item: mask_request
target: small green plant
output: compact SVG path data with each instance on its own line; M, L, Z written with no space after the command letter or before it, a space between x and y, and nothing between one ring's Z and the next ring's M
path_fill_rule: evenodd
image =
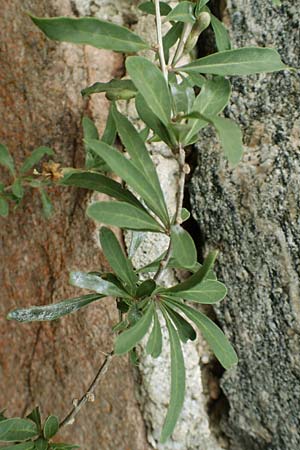
M51 39L94 46L128 54L126 61L127 79L114 79L107 83L99 82L82 90L83 97L103 92L112 103L104 135L99 138L97 129L89 118L84 118L83 122L86 163L83 169L67 168L61 169L55 162L44 163L42 172L32 168L45 156L53 156L52 150L44 147L37 149L26 160L17 175L11 155L5 147L0 145L0 162L9 169L13 179L11 185L0 187L0 215L8 215L8 201L19 203L27 186L40 190L46 216L50 216L51 206L44 188L54 183L64 186L76 186L107 194L115 200L92 203L87 210L87 215L99 223L131 231L132 238L129 253L125 254L113 232L103 225L100 232L101 247L112 269L109 273L89 272L73 272L70 277L71 285L95 292L55 304L13 310L8 315L8 319L23 322L54 320L78 310L107 296L115 297L120 319L114 327L116 337L114 350L107 356L87 391L60 423L55 416L48 417L42 428L39 410L35 409L26 419L0 417L0 441L16 443L3 448L10 450L40 450L73 449L74 445L50 443L61 427L72 422L83 405L92 398L96 387L114 356L130 353L134 356L134 349L149 331L146 352L154 358L158 357L162 350L161 320L165 322L170 341L171 369L170 402L161 435L161 442L165 442L172 433L181 411L185 394L185 367L182 349L183 344L196 338L196 329L200 330L216 357L226 370L237 363L237 355L221 329L200 311L186 303L213 304L222 300L226 294L226 287L217 280L213 268L218 252L212 251L201 265L197 260L197 252L192 238L182 225L190 213L182 207L185 177L189 170L185 160L185 148L197 141L199 131L206 126L213 126L217 132L226 157L231 165L238 164L243 151L241 131L236 123L219 115L230 101L231 85L226 77L236 75L240 76L287 69L274 49L253 47L232 49L228 34L224 26L210 11L205 0L179 2L173 9L167 4L156 0L143 3L138 7L145 13L155 15L157 35L157 43L147 42L130 30L97 18L40 18L31 16L32 21ZM146 144L160 140L168 145L178 163L179 172L176 211L171 215ZM133 267L132 257L141 243L143 232L163 233L169 238L168 248L154 261L138 270ZM217 52L188 63L181 63L183 57L192 51L200 35L210 24L215 34ZM118 104L119 100L134 100L139 117L145 127L139 132L121 111ZM184 281L171 287L165 287L162 282L165 268L187 269L193 274ZM128 156L113 147L117 134ZM153 60L135 54L145 50L153 50ZM108 176L111 171L124 181L119 183ZM169 25L166 34L162 33L162 15L164 23Z

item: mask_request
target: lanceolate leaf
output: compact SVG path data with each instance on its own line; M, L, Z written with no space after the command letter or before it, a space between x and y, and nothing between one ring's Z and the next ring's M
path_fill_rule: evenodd
M104 132L103 133L101 140L107 144L112 146L115 142L116 136L117 133L115 124L112 113L112 107L113 105L111 104Z
M106 83L100 82L95 83L91 86L86 88L81 91L82 96L88 96L92 94L106 92L106 95L109 100L122 100L120 99L128 100L132 98L137 94L137 90L135 86L131 80L124 80L114 79Z
M41 418L40 409L37 405L26 418L32 420L37 426L40 431L41 427Z
M133 257L145 238L146 236L144 232L133 231L132 230L130 243L128 251L128 257L131 259Z
M153 327L147 343L146 350L146 352L152 356L153 358L157 358L161 353L162 349L162 335L161 328L158 316L156 310L154 310L153 315Z
M136 108L140 117L146 125L153 130L155 134L161 138L164 142L168 144L169 147L173 148L176 144L175 137L172 141L172 139L167 128L152 111L147 104L144 98L139 94L138 94L136 98Z
M104 297L104 295L94 294L91 294L71 299L65 300L59 303L42 306L36 306L25 308L17 309L9 313L7 317L8 320L15 320L21 322L46 321L55 320L65 315L75 312L91 303L100 299Z
M176 328L181 341L185 344L189 339L191 340L195 340L197 336L195 331L191 325L174 309L171 308L170 305L164 304L165 309L167 313L170 317L174 324Z
M177 332L166 314L163 315L165 317L170 339L171 365L171 382L170 401L167 413L161 434L160 440L163 444L172 433L179 417L183 405L185 393L185 368L183 356L180 341Z
M195 7L194 3L187 1L182 1L171 11L169 13L164 20L169 21L179 21L189 23L194 23L196 19L194 15L194 11Z
M137 56L127 58L126 63L126 68L132 80L154 114L167 126L171 117L171 100L168 86L162 72L150 61L143 57Z
M196 98L192 108L193 111L198 112L205 116L216 115L220 113L225 107L227 105L231 95L231 86L229 81L222 77L217 77L211 80L207 80L203 85L200 93ZM203 119L190 119L188 124L191 124L191 129L185 138L187 142L202 128L208 124L207 120Z
M180 22L176 22L163 37L163 40L164 54L166 62L168 63L170 50L176 43L182 34L184 23Z
M118 200L130 203L131 204L144 210L144 208L137 198L127 189L123 188L121 184L101 174L93 172L81 171L80 170L76 171L75 170L68 174L67 174L61 182L61 184L70 186L74 186L92 190L106 194L117 199Z
M89 206L87 210L87 215L98 222L108 225L113 225L125 229L159 232L164 232L160 226L147 212L128 203L122 202L96 202Z
M120 355L126 353L136 346L139 341L144 337L148 330L151 324L153 316L154 306L153 302L151 302L143 316L131 327L120 334L117 338L115 344L115 353Z
M140 10L149 14L155 15L155 6L153 2L154 1L147 1L138 6L138 7ZM160 12L161 16L165 16L171 11L171 7L166 3L163 1L159 3L160 8Z
M5 146L2 144L0 144L0 164L7 168L8 168L12 175L15 175L15 171L14 162L12 157L6 146Z
M138 170L143 173L145 177L151 184L157 195L161 208L164 212L164 216L168 218L168 213L163 194L157 174L155 167L147 149L140 135L126 117L117 111L116 107L113 107L112 111L118 133L127 151L131 157L131 160Z
M18 418L11 418L1 421L0 422L0 441L10 442L13 441L21 441L26 440L35 436L38 434L38 430L36 424L30 420Z
M104 161L98 156L94 154L89 147L85 144L86 157L85 158L85 167L87 170L94 169L94 170L107 171L108 169ZM84 116L82 120L83 133L84 139L99 139L99 136L97 128L93 121L88 117Z
M191 63L181 67L178 69L187 72L197 72L224 76L237 75L247 75L265 72L271 72L289 69L289 67L282 63L279 55L276 50L269 48L246 47L243 48L219 52L199 59Z
M227 290L225 285L218 281L210 280L205 280L200 283L192 288L186 291L177 292L173 294L177 297L203 304L213 304L218 302L222 300L226 296Z
M169 219L164 203L162 203L162 199L153 188L146 176L137 169L135 165L122 154L114 148L100 141L94 140L89 140L88 144L93 150L97 154L103 158L113 171L125 181L138 193L153 212L158 215L165 225L168 225Z
M171 229L172 256L186 268L193 267L197 260L197 253L194 242L189 233L185 230L179 225L173 225Z
M236 123L229 119L220 117L211 117L210 119L216 129L222 146L225 154L228 160L232 165L236 165L240 160L242 156L243 152L242 133L240 127Z
M45 439L49 439L53 437L58 432L59 428L59 421L57 417L57 416L52 415L48 417L45 422L43 431Z
M200 269L185 281L165 290L165 291L170 293L177 292L187 291L200 283L208 274L213 266L213 265L218 253L217 251L213 251L208 255Z
M21 443L7 446L3 447L0 447L1 449L6 450L33 450L35 449L35 445L34 442L24 442L26 443Z
M30 156L26 158L23 164L20 169L20 173L23 174L25 173L38 163L45 155L51 156L54 155L54 151L51 148L47 147L40 147L32 151Z
M99 276L82 272L70 272L70 283L74 286L95 291L103 296L126 297L130 297L128 293L122 290L112 282L103 279Z
M219 52L229 50L231 49L231 44L228 32L224 25L218 18L211 14L211 24L215 35L216 43L217 48Z
M95 18L88 17L80 18L59 17L57 18L41 18L30 16L32 20L45 34L48 38L59 41L69 42L77 44L87 44L102 49L113 50L117 52L136 52L149 48L148 44L137 35L125 28L118 25Z
M0 197L0 216L5 217L7 217L9 213L9 205L7 201L2 197Z
M149 297L155 289L156 287L156 282L152 279L148 279L144 281L139 285L136 295L138 297L136 298Z
M135 290L135 286L138 279L134 271L131 263L129 259L127 259L114 233L106 227L102 227L100 231L100 240L101 244L104 254L113 270L118 277L128 286Z
M167 299L167 304L170 302L184 313L189 319L193 321L198 328L199 328L208 344L209 344L215 355L226 370L238 362L237 356L233 348L227 338L218 326L214 323L202 313L178 301Z

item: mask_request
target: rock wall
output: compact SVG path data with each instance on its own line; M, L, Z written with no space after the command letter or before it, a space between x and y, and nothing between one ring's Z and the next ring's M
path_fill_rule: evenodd
M105 264L95 238L95 225L85 217L85 211L88 194L82 190L54 189L49 193L55 208L55 216L48 222L43 219L39 197L31 191L17 211L12 211L8 219L0 219L0 380L0 410L6 408L9 415L20 415L36 404L42 404L44 414L54 413L62 418L71 407L72 400L80 396L93 376L103 357L102 352L110 351L113 345L111 327L118 320L114 301L108 299L83 311L55 322L23 325L5 321L6 312L17 306L50 303L80 293L68 285L68 272L75 269L99 270ZM67 44L58 45L45 39L23 12L27 10L40 16L73 15L69 0L60 1L32 0L0 0L1 19L0 38L0 109L2 119L0 123L0 140L10 148L18 165L36 146L47 145L56 150L55 160L65 166L82 165L83 159L80 122L83 112L94 113L100 130L107 114L107 104L103 98L89 104L84 104L79 91L97 78L104 81L123 71L123 56ZM133 374L126 357L114 360L108 374L98 391L95 403L87 406L85 412L79 415L75 425L65 429L62 436L67 441L78 443L86 450L145 450L150 448L145 438L144 423L135 397ZM6 172L1 168L1 180L5 180Z
M209 129L203 133L197 147L197 165L190 186L190 192L194 215L199 225L205 241L205 250L215 248L220 250L218 273L229 288L229 295L216 311L218 320L236 348L240 360L237 368L225 373L222 379L222 387L229 403L229 417L223 419L223 429L231 439L231 450L298 450L300 445L300 357L300 299L299 290L300 182L299 133L300 89L299 74L287 71L275 74L233 79L233 100L224 114L240 122L244 132L245 154L242 162L234 170L226 163L213 131ZM280 7L275 7L270 0L228 0L224 20L229 29L234 47L255 45L277 47L285 63L299 68L299 1L282 1Z

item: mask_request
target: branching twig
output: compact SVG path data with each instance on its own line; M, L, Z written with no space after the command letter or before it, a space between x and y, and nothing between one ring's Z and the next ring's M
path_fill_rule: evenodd
M178 184L177 197L176 204L175 219L174 224L181 224L181 213L184 195L185 175L186 175L185 164L185 153L184 148L180 145L178 152L179 175ZM171 239L165 256L160 262L159 267L153 278L156 282L158 280L161 274L167 265L171 257L172 249Z
M161 69L166 80L168 83L168 71L166 65L164 53L163 43L162 32L161 18L160 11L160 4L159 0L154 0L155 5L156 17L156 25L157 37L158 45L159 57L161 68Z
M61 428L74 422L75 417L79 412L86 402L93 401L94 397L94 392L101 379L103 378L114 355L113 351L106 355L104 360L95 377L90 385L88 389L78 402L74 406L72 409L60 423L59 428Z

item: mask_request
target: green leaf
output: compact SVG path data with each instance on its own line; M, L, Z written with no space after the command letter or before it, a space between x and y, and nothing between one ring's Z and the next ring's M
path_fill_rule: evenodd
M7 201L2 197L0 197L0 216L5 217L7 217L9 213L9 205Z
M93 150L97 154L102 157L112 170L115 173L123 179L134 191L138 193L149 207L163 222L167 227L169 223L169 217L161 198L153 187L146 175L139 170L135 165L116 149L100 141L94 140L89 140L88 144Z
M182 33L184 24L182 23L184 22L176 22L168 31L163 37L163 43L164 53L165 59L168 64L169 60L169 56L170 50L176 43L180 37Z
M225 154L228 160L232 165L236 165L240 160L242 156L243 152L242 133L240 127L236 123L231 120L226 118L216 117L210 117L211 121L216 129L222 146Z
M231 85L229 81L222 77L215 77L214 79L206 81L203 85L200 93L196 98L192 108L193 111L198 112L204 116L214 116L220 113L228 103L231 95ZM189 123L192 127L186 137L186 143L205 126L209 123L205 118L195 120L190 118Z
M18 418L12 418L0 421L0 441L10 442L11 441L21 441L32 438L38 434L38 430L36 424L30 420Z
M117 336L115 344L115 354L122 354L126 353L136 346L137 343L144 337L148 330L151 324L153 316L154 306L153 302L151 302L143 316L137 321L134 325Z
M165 290L167 292L171 293L178 292L187 291L191 289L195 286L199 284L203 280L204 280L212 268L218 253L217 251L213 251L208 255L200 269L185 281Z
M136 231L132 231L131 234L131 238L129 247L128 252L128 256L131 260L142 243L146 236L144 232Z
M192 109L194 103L195 97L194 89L190 85L186 79L184 79L180 84L176 82L174 83L170 83L170 87L175 110L176 114L180 113L189 113Z
M115 124L112 113L112 108L113 104L110 107L108 116L105 129L102 136L101 140L107 144L112 146L115 142L116 136L117 133Z
M129 259L127 259L114 233L106 227L102 227L100 231L100 240L103 251L105 256L113 270L120 279L127 285L135 290L136 283L138 279L134 271L131 263Z
M137 298L141 298L150 296L155 289L156 287L156 282L152 279L147 279L140 284L137 290L136 296Z
M200 330L202 332L203 336L211 348L217 358L225 369L229 368L238 362L237 356L233 348L227 338L218 326L214 323L202 313L180 302L169 299L168 298L167 303L171 303L183 312L189 319L193 321Z
M194 23L196 19L194 14L195 4L191 2L187 1L182 1L176 6L175 6L173 10L169 12L165 19L167 21L178 21L188 23Z
M159 232L164 232L160 226L147 212L128 203L120 202L114 201L116 202L96 202L89 206L87 210L87 215L92 219L107 225L113 225L124 229Z
M112 101L117 100L128 100L135 97L137 93L137 89L131 80L112 79L111 81L105 83L103 82L97 82L81 91L82 96L88 96L97 93L101 93L105 92L108 99Z
M48 448L48 441L42 438L40 438L34 442L35 446L34 449L37 450L47 450Z
M187 79L191 86L194 86L202 88L205 83L206 83L207 79L203 76L194 72L190 72L192 73L189 73Z
M12 185L11 188L13 195L19 199L22 199L24 195L24 191L21 180L20 179L16 179Z
M7 446L3 447L0 447L1 449L6 450L33 450L35 447L34 442L28 442L24 443L21 443Z
M41 416L39 407L38 406L34 408L30 414L28 414L26 418L27 418L33 421L37 426L40 431L41 429Z
M48 38L59 41L65 42L69 42L77 44L87 44L102 49L112 50L123 53L132 52L136 52L150 48L148 44L137 35L125 28L118 25L95 18L90 17L78 18L61 17L53 18L40 18L30 15L32 20L45 34Z
M103 171L107 170L107 166L106 166L104 161L98 156L94 154L88 146L88 145L84 144L85 149L86 153L85 158L85 168L89 170L89 169L93 169ZM82 124L83 132L84 139L99 139L98 131L93 121L88 117L84 116L82 120Z
M188 290L175 293L173 294L177 297L203 304L213 304L218 302L222 300L226 296L227 292L225 285L218 281L206 279L197 285Z
M187 221L190 217L190 213L186 208L182 208L181 211L181 218L182 222L183 222Z
M74 286L86 289L95 291L100 294L104 296L123 297L130 297L128 293L124 290L122 290L117 286L113 283L104 279L97 275L82 272L76 271L78 272L70 272L70 284Z
M70 314L86 306L91 303L100 299L104 297L103 295L90 294L74 298L65 300L61 302L53 304L42 306L34 306L26 308L22 308L14 310L8 313L7 320L15 320L21 322L44 321L48 321L55 320L65 315Z
M169 219L167 207L165 203L164 197L154 164L144 143L138 132L125 116L118 112L115 106L112 111L118 133L125 148L129 154L132 162L141 173L142 173L152 186L156 193L157 198L162 214L167 222Z
M155 64L143 57L137 56L127 58L126 63L126 68L131 78L138 90L144 98L149 107L156 116L167 126L171 117L171 99L169 89L166 81L162 73Z
M45 155L52 156L54 155L54 151L50 148L49 147L41 146L34 150L33 151L30 156L26 158L23 164L20 169L20 174L24 174L37 164L40 162L40 161Z
M14 177L15 173L14 161L10 153L7 148L7 147L2 144L0 144L0 164L7 168L11 173Z
M170 341L171 363L171 381L170 400L168 409L161 434L160 441L162 443L166 442L167 438L172 434L183 406L185 394L185 368L183 356L180 341L177 332L166 314L163 311L169 333Z
M185 230L179 225L173 225L171 229L172 256L186 268L193 267L197 260L197 253L194 242L189 233Z
M51 443L49 449L52 450L71 450L76 449L81 447L78 446L73 444L57 443Z
M219 52L229 50L231 49L231 43L228 32L224 25L218 18L211 14L211 24L215 35L216 43L217 48Z
M176 141L171 137L168 129L167 128L152 111L148 106L144 98L139 94L138 94L136 98L136 108L139 116L146 125L153 130L155 134L161 138L168 146L172 148L176 145Z
M155 10L155 6L153 2L151 1L146 1L138 6L138 9L149 14L155 15L156 14ZM168 4L163 1L164 2L159 2L161 16L166 16L172 9Z
M161 354L162 348L162 335L161 328L158 316L156 310L154 310L153 313L153 327L146 346L146 352L154 358L156 358Z
M171 308L170 305L164 304L165 309L167 313L170 317L174 324L177 330L180 340L184 343L185 343L189 340L195 341L196 337L197 337L196 333L194 329L176 310Z
M51 216L53 211L53 207L49 197L45 190L42 188L39 189L39 190L41 198L43 210L44 215L46 219L49 219Z
M59 421L57 416L51 415L46 419L43 431L45 439L49 439L55 436L59 429Z
M123 188L121 184L101 174L97 173L82 171L75 171L75 170L68 174L67 174L61 182L63 185L80 187L86 189L88 189L106 194L117 199L131 204L139 208L144 209L144 208L137 198L129 191L127 189Z
M248 75L265 72L271 72L290 69L284 64L283 64L277 51L271 48L245 47L245 48L223 51L204 57L177 69L186 72L197 72L224 76L243 75Z

